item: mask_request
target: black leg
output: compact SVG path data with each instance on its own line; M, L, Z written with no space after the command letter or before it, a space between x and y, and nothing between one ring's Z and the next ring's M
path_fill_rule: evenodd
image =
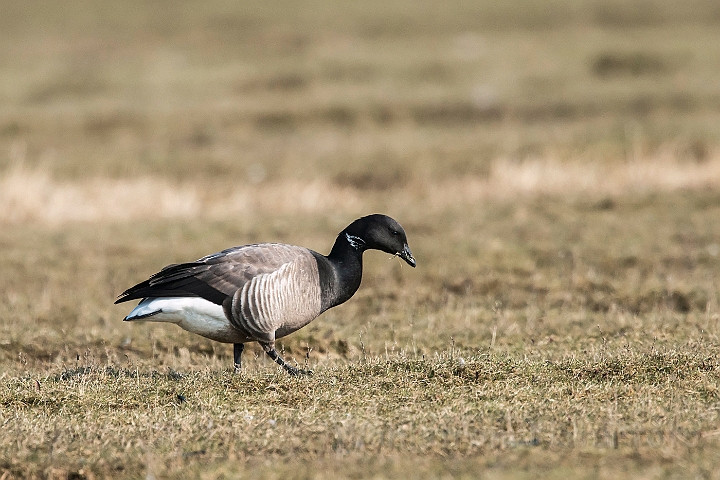
M241 369L241 356L243 352L244 348L244 343L235 343L234 346L234 369L235 373L240 373Z
M312 371L308 370L304 370L296 368L288 364L277 352L274 346L274 342L270 343L261 343L263 348L270 358L271 358L278 364L282 367L291 375L296 376L301 374L306 375L311 375Z

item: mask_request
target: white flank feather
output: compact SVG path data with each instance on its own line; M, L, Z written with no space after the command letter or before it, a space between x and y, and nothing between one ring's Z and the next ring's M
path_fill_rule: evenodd
M221 306L199 297L162 297L158 298L147 298L141 301L124 320L131 321L135 320L174 323L186 330L209 338L213 338L232 327L227 319Z

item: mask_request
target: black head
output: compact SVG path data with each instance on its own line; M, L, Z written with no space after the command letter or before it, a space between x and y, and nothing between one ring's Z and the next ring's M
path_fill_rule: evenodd
M416 262L409 248L405 231L399 223L390 217L382 214L374 214L358 219L351 224L339 235L344 235L353 248L360 250L375 249L398 256L404 260L412 267L416 267Z

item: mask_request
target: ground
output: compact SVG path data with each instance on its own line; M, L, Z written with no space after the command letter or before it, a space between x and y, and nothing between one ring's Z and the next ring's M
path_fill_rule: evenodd
M118 477L175 478L717 478L720 465L720 317L717 275L720 259L720 10L713 1L575 2L570 0L498 2L366 2L345 5L322 2L122 2L9 2L0 4L0 477L79 478ZM194 336L171 325L121 322L131 305L112 305L116 295L169 263L192 260L230 246L261 241L289 242L328 253L336 234L353 219L372 212L388 213L404 226L419 266L415 270L382 252L367 252L363 285L351 300L278 343L287 359L315 371L311 377L289 378L255 344L246 349L242 374L232 373L232 347Z

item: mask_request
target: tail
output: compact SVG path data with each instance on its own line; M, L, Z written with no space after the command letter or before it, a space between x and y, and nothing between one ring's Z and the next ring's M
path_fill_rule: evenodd
M162 308L157 308L157 305L153 305L153 298L145 298L122 320L127 321L141 320L159 314L163 312Z

